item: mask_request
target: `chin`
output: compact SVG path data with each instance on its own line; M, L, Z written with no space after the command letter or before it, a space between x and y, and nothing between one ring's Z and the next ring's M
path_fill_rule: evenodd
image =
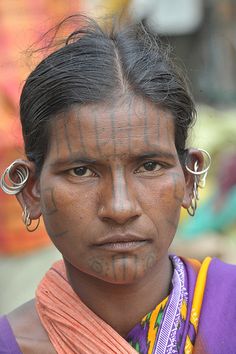
M139 259L138 257L128 257L124 258L121 257L117 258L113 258L112 262L107 263L107 267L102 267L104 268L99 267L99 263L93 263L93 271L91 275L107 283L123 285L133 284L139 281L143 278L150 272L150 268L154 265L154 262L146 261L144 262L143 258Z

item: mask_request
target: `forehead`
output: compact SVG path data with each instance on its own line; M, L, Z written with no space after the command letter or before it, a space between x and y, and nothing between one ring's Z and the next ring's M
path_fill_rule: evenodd
M162 109L147 101L136 97L132 97L109 105L103 104L89 105L81 107L74 107L68 112L56 117L51 128L51 142L49 151L49 155L58 156L65 159L68 155L78 152L87 156L112 156L122 154L138 154L146 149L153 150L162 150L175 149L174 120L170 111Z

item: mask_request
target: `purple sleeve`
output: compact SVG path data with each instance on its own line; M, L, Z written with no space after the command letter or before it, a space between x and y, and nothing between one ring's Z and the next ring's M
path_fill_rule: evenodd
M22 354L22 353L17 343L14 335L6 316L2 316L4 317L0 317L0 354Z

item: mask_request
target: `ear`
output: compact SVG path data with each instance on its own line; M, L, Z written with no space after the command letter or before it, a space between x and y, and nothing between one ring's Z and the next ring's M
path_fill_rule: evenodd
M203 154L200 150L192 148L187 150L187 155L183 165L183 170L185 178L185 183L186 187L185 189L185 193L182 205L187 210L190 206L193 195L194 176L191 172L186 169L187 165L190 170L194 171L194 165L197 160L198 164L198 169L200 172L203 168L204 162L204 158Z
M31 219L37 219L41 216L40 197L39 179L36 175L35 163L29 161L21 160L21 164L29 169L29 176L26 184L22 191L16 195L16 197L23 210L26 207L29 213Z

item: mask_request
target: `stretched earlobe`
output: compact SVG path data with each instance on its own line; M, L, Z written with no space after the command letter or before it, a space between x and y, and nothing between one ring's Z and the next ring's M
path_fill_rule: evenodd
M31 226L32 222L32 221L29 211L28 211L26 206L25 206L23 211L22 214L22 219L28 232L34 232L38 227L40 223L40 216L37 220L34 226Z
M7 194L11 195L15 195L23 210L23 214L28 216L24 216L23 220L28 222L25 223L27 230L33 219L39 219L41 214L40 203L39 204L40 199L39 182L35 172L35 164L29 161L21 159L17 159L11 164L6 168L1 177L0 182L0 186L3 191Z

